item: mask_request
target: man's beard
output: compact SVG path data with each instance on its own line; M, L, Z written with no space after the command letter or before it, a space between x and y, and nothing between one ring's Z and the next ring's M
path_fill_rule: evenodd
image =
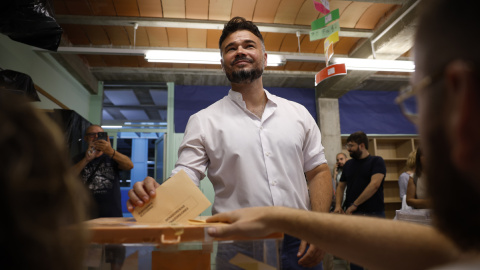
M231 83L250 83L261 77L263 73L263 69L258 68L254 68L254 69L247 70L243 69L238 71L233 71L230 73L226 73L226 75L228 79Z
M423 129L422 140L422 147L427 161L424 168L428 191L432 200L433 216L435 225L455 242L464 250L473 249L480 250L480 235L477 230L480 226L480 204L478 200L480 193L479 180L461 171L453 165L452 156L452 144L448 138L443 115L434 114L433 111L439 112L442 104L438 104L436 110L430 111L426 118L430 120Z
M232 71L230 72L226 71L226 75L228 79L231 83L250 83L261 77L264 69L255 66L251 69L241 69L237 71ZM247 60L251 63L253 63L253 59L251 59L245 56L237 58L233 61L232 60L231 66L235 65L236 62L241 61ZM263 62L262 65L263 67Z
M350 156L354 159L360 159L361 155L362 155L362 151L360 150L355 150L357 151L350 152Z

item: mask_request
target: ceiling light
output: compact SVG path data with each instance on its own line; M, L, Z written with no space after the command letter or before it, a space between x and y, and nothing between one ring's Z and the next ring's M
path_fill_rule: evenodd
M124 127L120 125L119 125L102 125L101 127L104 129L120 129Z
M183 51L171 50L150 50L145 53L145 59L149 62L174 63L202 64L220 64L221 57L219 52L207 51L195 51L187 50ZM272 54L268 54L268 66L279 66L285 64L286 60L284 56Z
M331 61L335 64L345 63L347 70L354 70L377 71L404 72L415 72L415 65L413 61L397 60L384 60L372 59L350 58L333 58Z

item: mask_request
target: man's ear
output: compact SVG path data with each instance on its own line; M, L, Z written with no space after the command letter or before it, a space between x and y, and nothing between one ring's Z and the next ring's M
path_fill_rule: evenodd
M463 171L475 168L474 164L478 164L478 154L480 150L479 137L480 139L480 125L477 123L480 118L480 111L479 104L480 90L479 85L475 77L475 72L469 64L461 60L457 60L447 65L445 69L446 105L446 128L452 148L452 160L456 167Z
M264 52L264 67L265 69L268 65L267 64L267 54L268 53Z
M224 62L222 57L220 60L222 70L225 71L224 66Z

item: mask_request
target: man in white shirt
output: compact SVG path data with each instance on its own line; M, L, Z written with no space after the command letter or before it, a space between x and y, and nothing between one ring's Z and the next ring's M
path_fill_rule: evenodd
M432 201L433 227L399 221L308 212L285 208L269 207L243 209L230 213L222 213L206 221L223 221L233 223L229 226L208 229L212 236L221 237L237 234L252 236L284 231L317 244L331 253L371 269L432 269L480 269L480 154L480 124L480 52L477 47L480 42L480 35L476 34L480 29L478 13L470 0L421 0L422 11L418 20L418 27L414 43L415 72L412 78L412 85L397 98L397 103L401 104L405 115L418 125L422 148L426 159L425 170L428 191ZM403 102L413 95L417 100L418 114L404 106Z
M227 96L205 109L191 116L187 125L183 141L179 149L179 158L172 173L184 170L198 186L206 170L215 190L215 200L212 210L214 214L254 206L282 206L306 210L328 212L332 196L331 175L325 157L319 129L313 118L303 106L271 94L263 88L262 74L267 61L263 38L258 29L252 22L236 16L226 24L219 42L220 51L222 56L221 64L232 87ZM304 269L303 267L318 267L308 269L321 269L321 262L324 252L311 244L306 251L307 243L286 235L284 246L288 245L296 247L282 250L282 269ZM143 181L136 183L129 193L130 198L127 204L129 211L133 211L133 207L145 205L159 184L152 178L147 178Z

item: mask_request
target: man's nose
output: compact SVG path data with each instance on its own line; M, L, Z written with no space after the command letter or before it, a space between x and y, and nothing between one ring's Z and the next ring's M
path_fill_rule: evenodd
M240 55L245 55L245 50L242 46L238 46L236 53L238 57Z

